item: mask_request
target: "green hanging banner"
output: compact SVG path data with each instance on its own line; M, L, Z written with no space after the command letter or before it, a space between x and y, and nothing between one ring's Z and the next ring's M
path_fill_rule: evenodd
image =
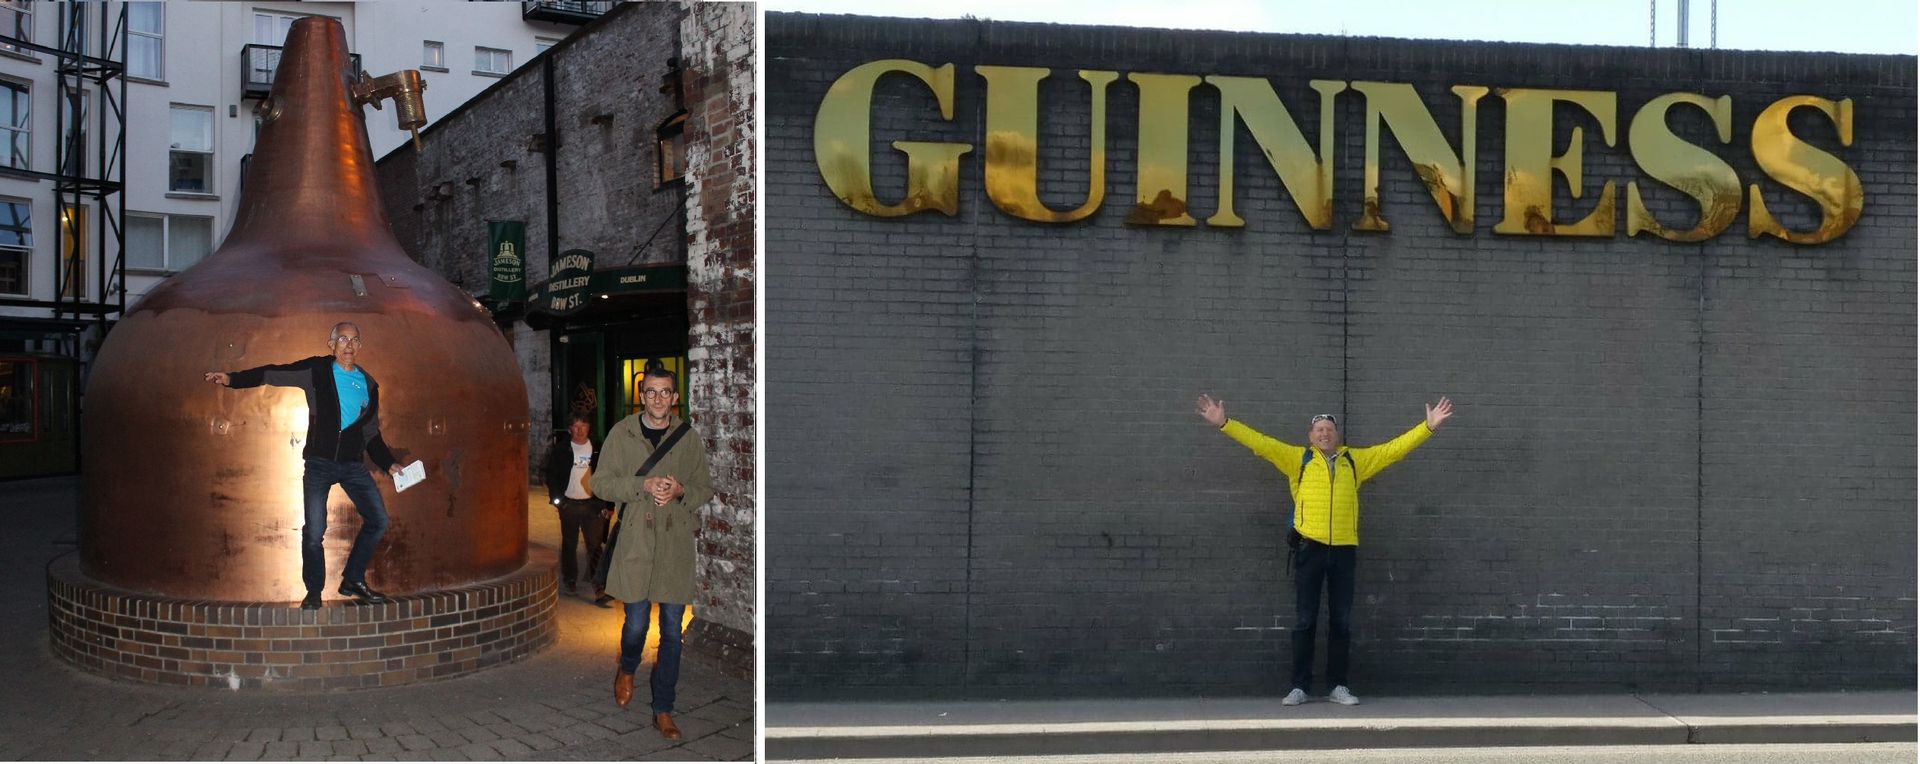
M525 243L525 223L518 221L490 221L488 235L491 278L490 296L495 303L502 305L524 301L526 297L525 263L523 255Z

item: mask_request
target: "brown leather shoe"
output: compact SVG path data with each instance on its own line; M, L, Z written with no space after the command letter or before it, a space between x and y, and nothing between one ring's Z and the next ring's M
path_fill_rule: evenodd
M614 699L623 710L628 706L634 692L634 674L623 672L617 672L614 684Z
M660 732L665 739L674 740L679 740L682 736L669 713L661 712L655 714L654 725Z

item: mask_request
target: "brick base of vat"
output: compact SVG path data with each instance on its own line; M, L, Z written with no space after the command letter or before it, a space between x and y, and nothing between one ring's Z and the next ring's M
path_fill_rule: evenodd
M70 554L51 564L48 583L51 641L54 654L84 670L112 678L156 684L274 690L321 690L384 687L447 679L524 659L552 645L557 636L554 552L543 547L530 547L528 564L512 575L455 589L396 596L386 605L361 605L330 601L318 611L299 610L298 603L227 603L173 599L124 591L94 582L81 575L76 557Z

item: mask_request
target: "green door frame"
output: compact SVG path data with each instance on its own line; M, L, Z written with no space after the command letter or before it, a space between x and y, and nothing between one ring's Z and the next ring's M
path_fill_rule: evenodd
M597 330L582 330L558 335L554 343L560 349L561 362L557 364L556 385L554 400L555 419L560 419L560 415L570 410L573 390L577 382L587 382L595 393L596 407L593 417L593 439L603 441L613 422L608 421L612 408L609 404L604 333ZM576 353L590 347L594 367L590 380L574 379L573 370ZM559 341L559 337L565 337L565 342Z

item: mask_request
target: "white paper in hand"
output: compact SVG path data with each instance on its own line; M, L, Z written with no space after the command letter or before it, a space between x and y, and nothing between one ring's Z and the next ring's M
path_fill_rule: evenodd
M396 492L402 492L425 479L426 475L423 462L418 460L402 468L401 472L394 477Z

